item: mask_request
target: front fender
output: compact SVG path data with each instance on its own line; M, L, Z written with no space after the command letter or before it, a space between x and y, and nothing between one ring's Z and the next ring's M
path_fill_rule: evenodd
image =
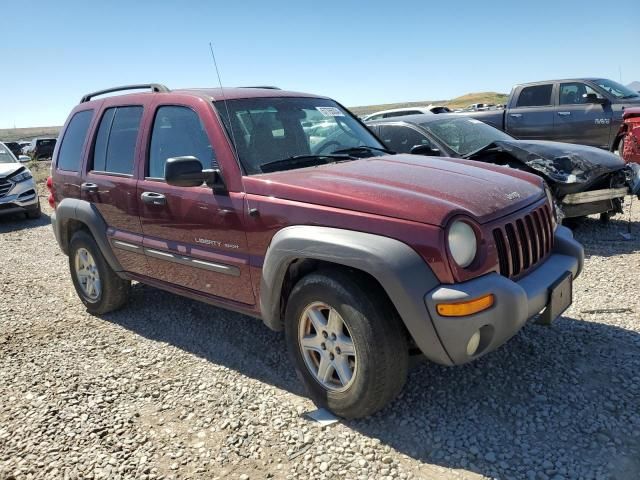
M288 268L294 260L311 259L353 268L367 273L377 280L389 297L420 350L430 359L441 364L453 364L442 347L427 311L424 301L424 294L439 285L439 281L424 260L409 246L395 239L367 233L320 226L293 226L284 228L274 235L266 254L262 271L260 298L261 315L266 325L275 330L282 330L283 326L281 315L281 296L284 279Z

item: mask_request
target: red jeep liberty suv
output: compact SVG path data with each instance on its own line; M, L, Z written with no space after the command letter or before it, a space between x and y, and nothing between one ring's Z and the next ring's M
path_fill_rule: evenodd
M550 195L539 177L511 169L471 161L393 154L350 112L330 98L266 88L170 90L159 84L120 87L86 95L68 118L55 151L49 184L53 228L59 245L68 256L71 275L79 297L91 313L103 314L123 306L132 280L259 318L271 329L284 331L292 362L314 402L348 418L370 415L396 397L406 380L409 352L418 350L437 364L460 365L495 349L519 331L527 320L544 310L542 318L550 322L571 304L572 282L581 270L585 254L568 229L556 224ZM152 91L101 97L106 93L143 88Z

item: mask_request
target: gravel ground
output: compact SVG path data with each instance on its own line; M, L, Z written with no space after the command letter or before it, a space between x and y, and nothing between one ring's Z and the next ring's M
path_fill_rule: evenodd
M590 218L575 231L588 252L584 274L575 282L574 305L551 328L531 324L501 349L465 367L447 368L421 362L412 371L407 385L398 401L371 418L321 427L300 414L314 409L292 373L282 337L252 319L136 284L126 309L100 318L86 314L72 287L65 256L58 250L46 215L39 221L0 218L0 478L137 478L142 479L283 478L384 478L475 479L483 477L525 479L599 478L636 479L640 478L640 203L636 199L631 216L632 241L625 241L619 233L627 231L627 222L617 218L605 226Z

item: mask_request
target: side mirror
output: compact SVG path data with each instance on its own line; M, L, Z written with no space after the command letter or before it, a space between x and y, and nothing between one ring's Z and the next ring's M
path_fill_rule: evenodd
M594 93L586 93L582 95L582 96L586 104L587 103L604 104L608 102L607 98L598 97L598 95Z
M23 163L27 163L31 161L31 159L29 156L25 155L19 155L18 158L19 162Z
M410 149L410 154L429 156L440 156L441 152L440 149L434 148L430 145L426 144L427 145L416 145Z
M176 157L167 159L165 166L165 181L170 185L182 187L197 187L205 183L216 193L226 193L227 189L223 178L219 169L204 169L201 163L196 157L190 156Z

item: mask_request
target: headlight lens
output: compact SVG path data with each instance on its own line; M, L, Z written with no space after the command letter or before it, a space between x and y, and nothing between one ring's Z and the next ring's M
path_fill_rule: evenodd
M12 180L12 181L18 183L29 179L32 178L32 174L27 170L24 171L9 178Z
M477 249L477 238L474 229L467 223L463 221L456 221L449 227L448 234L448 244L450 252L454 260L460 267L465 268L469 266L476 257Z
M547 196L547 200L550 206L552 215L551 214L551 218L552 224L554 231L556 227L559 220L558 217L559 213L555 200L551 191L547 184L546 185L546 181L544 185L546 196Z

